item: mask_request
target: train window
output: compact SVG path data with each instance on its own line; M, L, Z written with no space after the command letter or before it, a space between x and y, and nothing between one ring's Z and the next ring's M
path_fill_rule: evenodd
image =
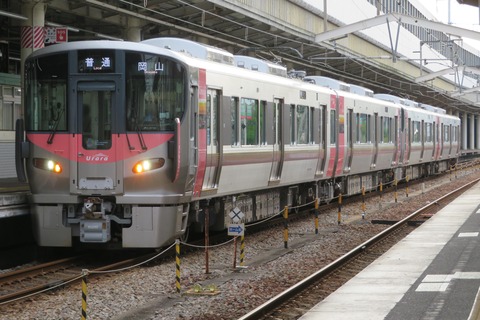
M450 142L450 127L448 125L444 125L444 142Z
M259 130L260 142L262 145L266 145L267 144L266 131L266 108L267 102L265 101L261 101L260 104L260 108L259 113L260 111L259 126Z
M218 144L217 137L217 113L219 109L218 105L219 101L219 93L215 90L208 90L207 95L207 106L206 125L207 141L207 145L215 146Z
M258 101L255 99L241 98L240 103L241 136L241 145L258 145L258 122L259 118L258 113Z
M296 115L296 119L297 139L297 143L300 144L305 144L309 143L309 138L310 132L309 128L310 124L310 118L309 120L310 115L309 108L308 106L298 105L297 104Z
M308 138L309 143L313 144L315 142L314 131L314 117L315 109L312 107L310 107L309 110L309 131Z
M26 130L33 131L63 131L68 129L67 124L67 113L66 109L67 95L67 88L68 58L67 53L64 53L27 60L25 64L25 71L26 75L25 82L25 108Z
M238 116L239 112L238 111L239 99L236 97L232 97L231 100L231 129L232 127L231 144L232 146L238 145L239 140L238 137Z
M82 147L87 150L94 150L101 149L103 150L110 149L112 144L111 126L112 120L112 101L113 91L103 90L97 91L79 91L79 93L82 105L82 116L81 120L82 124Z
M392 118L386 117L381 117L381 128L382 136L380 142L387 143L391 142L392 140Z
M337 140L336 134L337 130L337 125L336 112L335 110L331 110L330 113L330 144L335 144Z
M135 52L126 52L126 97L127 117L127 130L134 131L173 131L176 118L182 119L185 109L188 91L185 90L187 81L185 68L181 64L167 58L160 56ZM205 126L205 119L199 119L199 124Z
M432 142L433 140L433 127L432 123L425 123L425 142Z
M324 144L324 130L326 126L324 126L324 118L325 106L322 106L319 113L319 142L322 144Z
M418 121L412 121L412 142L421 142L421 123Z
M295 105L291 104L293 105L290 105L290 112L289 116L290 122L290 143L291 145L295 144L296 141L295 136L295 128L296 124L295 117Z
M390 142L390 124L389 120L391 120L387 117L381 117L380 123L381 129L380 127L380 132L381 136L379 140L380 143L386 143Z
M356 113L356 132L357 142L360 143L366 143L370 141L370 115L360 113Z
M275 99L274 100L273 121L273 126L274 142L273 140L274 145L278 145L281 141L281 137L280 139L281 133L281 125L280 127L281 119L281 112L283 105L283 100Z

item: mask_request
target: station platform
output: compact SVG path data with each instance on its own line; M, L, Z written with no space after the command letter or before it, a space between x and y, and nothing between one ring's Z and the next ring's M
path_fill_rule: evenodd
M29 189L28 183L24 182L20 182L17 178L0 178L0 193L16 192L21 191L28 191Z
M480 319L480 243L479 239L480 223L480 183L478 183L440 211L374 262L299 319L304 320L327 319L331 320L380 319L392 320L417 319L449 320L456 319Z
M2 224L0 226L0 233L4 233L6 223L3 219L8 219L20 216L28 215L30 211L26 205L28 200L27 199L27 195L29 191L29 187L27 183L20 182L17 178L2 178L0 181L0 220L2 220ZM2 239L2 235L0 235L0 240Z

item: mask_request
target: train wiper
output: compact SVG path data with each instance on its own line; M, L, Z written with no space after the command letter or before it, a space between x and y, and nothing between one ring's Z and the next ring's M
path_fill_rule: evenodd
M137 122L135 122L135 130L139 139L142 149L143 150L147 150L147 147L144 141L143 135L142 134L139 128L139 126ZM133 150L136 148L132 146L129 139L128 134L126 134L127 143L129 148L129 150Z
M64 111L64 109L61 109L60 112L56 118L55 121L53 128L47 140L47 144L52 144L54 137L57 131L57 128Z
M136 109L132 107L131 110L132 110L131 114L133 114L134 123L133 121L134 126L134 130L136 131L142 150L146 150L148 149L145 143L142 132L141 133L140 127L138 121L137 111ZM135 148L131 146L130 141L127 133L127 142L130 150L132 150Z
M138 123L136 120L135 125L135 126L137 134L142 150L146 150L148 149L146 145L144 140L142 131L141 131Z

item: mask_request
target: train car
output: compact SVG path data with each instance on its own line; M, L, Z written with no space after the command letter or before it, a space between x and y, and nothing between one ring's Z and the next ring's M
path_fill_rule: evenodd
M31 192L30 200L36 240L41 247L89 246L112 248L159 248L187 234L188 229L203 230L207 219L210 229L222 230L229 224L231 210L238 207L245 215L243 222L248 223L277 214L287 205L297 207L318 198L330 202L338 192L352 194L376 188L379 183L404 178L414 167L419 176L447 170L458 155L459 119L442 113L371 97L373 92L356 87L326 85L316 78L299 79L288 77L286 68L249 57L236 57L223 50L182 39L158 38L137 43L109 41L85 41L51 46L32 53L25 62L24 119L17 122L16 162L19 176L29 180ZM421 130L420 143L413 128ZM426 163L433 163L428 170L421 169Z

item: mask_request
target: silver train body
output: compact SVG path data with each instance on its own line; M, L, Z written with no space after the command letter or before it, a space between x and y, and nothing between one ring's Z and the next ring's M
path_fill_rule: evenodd
M412 179L444 171L456 162L459 152L460 119L434 107L422 105L390 95L373 95L371 91L321 77L312 76L299 79L287 77L285 68L248 57L236 57L219 49L180 39L160 38L137 43L105 41L87 41L51 46L35 52L26 61L25 92L25 121L17 123L17 169L19 176L28 179L31 189L30 199L36 238L40 246L53 247L88 245L97 247L154 248L165 246L186 233L187 229L203 230L207 220L211 231L224 229L231 222L229 214L234 207L246 214L242 221L248 223L277 214L287 205L298 206L317 198L329 202L339 193L350 195L377 188L379 184L407 178Z

